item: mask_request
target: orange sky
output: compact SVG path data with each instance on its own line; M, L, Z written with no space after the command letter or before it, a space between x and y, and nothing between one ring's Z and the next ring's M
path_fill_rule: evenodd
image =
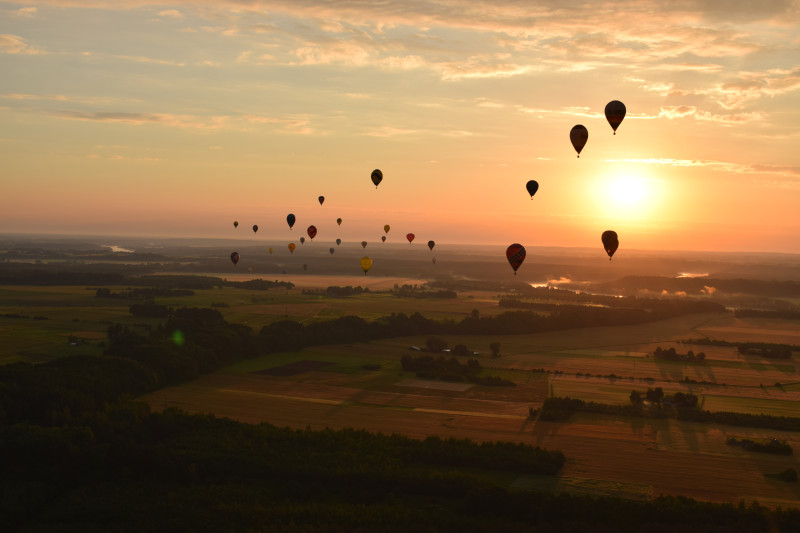
M622 248L800 252L800 132L796 126L800 104L800 9L797 1L722 4L718 2L605 2L605 8L564 8L564 2L463 2L220 1L126 2L67 0L58 2L0 2L0 232L73 233L287 239L314 223L322 240L377 240L390 223L389 239L400 240L410 231L424 241L557 246L598 246L602 230L617 230ZM623 100L628 112L615 137L602 112L606 102ZM590 136L579 160L568 139L573 125L585 124ZM370 180L371 170L381 168L386 176L376 191ZM532 201L524 189L529 178L541 185ZM294 234L284 223L289 211L298 215Z

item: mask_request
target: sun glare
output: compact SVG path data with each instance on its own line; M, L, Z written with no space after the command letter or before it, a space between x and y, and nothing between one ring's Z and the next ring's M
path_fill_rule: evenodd
M603 206L598 208L605 214L630 219L634 218L639 219L653 212L654 205L657 201L657 186L656 181L640 173L625 172L627 173L603 177L598 184L599 189L597 197L603 199Z

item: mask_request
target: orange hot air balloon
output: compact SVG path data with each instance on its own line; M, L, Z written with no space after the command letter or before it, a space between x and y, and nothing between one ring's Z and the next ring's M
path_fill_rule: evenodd
M580 154L588 139L588 130L582 125L576 125L571 129L570 134L570 140L579 157Z
M288 248L291 254L292 253L293 253L296 247L295 243L290 243L288 244Z
M270 254L272 254L274 250L273 249L271 246L268 250Z
M231 253L230 258L234 265L235 265L239 262L240 258L239 253L234 251L234 252Z
M619 245L618 235L615 231L609 230L604 232L601 236L601 240L605 250L608 255L610 260L616 251Z
M309 237L313 240L317 233L317 228L313 225L312 225L307 228L307 233Z
M523 262L526 256L526 251L524 247L520 244L514 243L507 248L506 252L506 256L509 263L514 271L515 276L518 269Z
M605 110L605 115L615 134L618 127L626 115L626 108L624 104L617 100L613 100L606 105Z
M361 268L363 269L365 276L370 269L373 263L372 259L367 256L364 256L360 261Z
M408 233L406 236L407 239L410 244L414 239L415 238L415 234L411 233Z
M376 169L372 171L371 175L371 179L373 183L376 187L376 190L383 178L383 174L381 170L377 169Z
M384 224L384 230L387 235L390 230L390 225L386 224L385 226Z

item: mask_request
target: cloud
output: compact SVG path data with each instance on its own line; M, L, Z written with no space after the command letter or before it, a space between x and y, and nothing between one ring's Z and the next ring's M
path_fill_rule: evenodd
M758 164L749 164L751 165L713 160L694 160L662 158L646 158L644 159L625 159L622 161L637 163L664 165L678 167L704 167L731 173L746 174L773 174L783 176L787 178L795 178L800 175L800 167L793 166ZM761 180L760 183L773 183L769 181ZM780 183L794 183L791 181L783 181Z
M44 54L45 52L35 47L29 46L23 37L11 34L0 34L0 53L28 55L37 55Z
M169 10L164 10L158 13L159 16L166 18L174 18L178 19L183 18L183 14L179 11L175 9L167 9Z
M85 51L81 53L82 56L91 58L96 57L102 57L134 62L171 66L178 66L182 67L185 66L185 62L146 57L148 56L138 56L115 54L100 53L96 52Z
M33 18L37 13L37 7L25 7L12 12L14 16L25 18Z

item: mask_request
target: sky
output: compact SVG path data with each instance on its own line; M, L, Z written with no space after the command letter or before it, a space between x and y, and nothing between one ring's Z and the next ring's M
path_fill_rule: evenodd
M410 231L421 242L599 247L603 230L618 232L621 249L800 252L800 0L486 1L448 0L348 1L192 0L165 2L142 0L55 0L0 2L0 232L232 238L268 243L294 240L312 223L319 229L315 242L378 240L389 223L389 242L401 242ZM621 100L628 111L615 136L603 113L606 103ZM568 135L577 123L588 128L589 139L578 158ZM525 190L527 180L537 180L540 189L532 199ZM376 167L385 175L377 189L369 178ZM298 218L292 231L284 221L290 212Z

